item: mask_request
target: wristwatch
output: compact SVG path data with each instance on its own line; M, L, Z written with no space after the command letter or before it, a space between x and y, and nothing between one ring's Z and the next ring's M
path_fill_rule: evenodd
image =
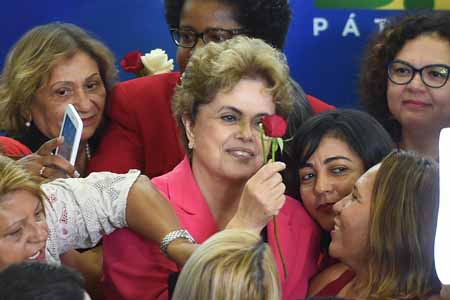
M184 229L179 229L181 230L176 230L168 233L162 240L160 244L160 248L164 255L168 257L167 249L170 243L175 240L181 238L185 239L194 244L196 243L194 239L189 233L188 231Z

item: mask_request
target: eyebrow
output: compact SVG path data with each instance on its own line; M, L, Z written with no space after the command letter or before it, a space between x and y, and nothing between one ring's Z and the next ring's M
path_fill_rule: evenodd
M36 206L35 211L36 212L42 209L44 209L43 206L42 202L39 200L38 201L38 202Z
M242 115L242 112L238 109L232 106L224 106L220 107L217 111L219 113L225 110L232 110L232 111L241 115Z
M336 160L345 160L351 162L353 161L349 158L344 156L331 156L333 157L329 157L324 160L324 163L327 164ZM307 167L312 168L314 164L307 162L300 168L304 168Z
M183 26L179 26L179 28L177 29L184 31L191 31L197 33L199 33L199 31L195 30L192 26L184 25ZM220 27L207 27L201 32L204 32L210 30L232 30L236 28L228 29Z
M243 114L241 110L237 109L236 107L230 106L222 106L216 111L219 113L225 110L230 110L240 115L242 115ZM259 113L253 118L257 118L262 116L271 115L268 113Z
M73 82L71 81L58 81L54 83L49 87L52 88L56 85L59 84L73 84ZM84 79L84 81L89 80L96 76L99 76L101 78L100 74L98 72L94 72L96 73L93 73Z
M11 228L15 226L16 224L23 223L26 218L23 218L17 221L16 221L7 227L4 231L5 232L9 231L10 229ZM42 209L44 209L44 207L41 201L38 201L34 211L35 213Z
M20 223L23 223L25 219L26 218L23 218L19 220L12 223L12 224L5 228L5 230L1 233L3 234L7 233L10 229Z

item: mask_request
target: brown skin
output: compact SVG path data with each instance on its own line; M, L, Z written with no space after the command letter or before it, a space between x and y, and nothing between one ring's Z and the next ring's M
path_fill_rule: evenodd
M435 159L438 158L438 143L439 133L442 128L450 126L450 82L439 88L432 88L425 85L420 78L419 74L415 74L415 76L411 82L405 85L398 85L388 80L387 91L387 101L389 110L395 119L401 123L402 139L399 145L404 149L411 150L424 155ZM407 62L417 68L432 64L450 64L450 42L435 35L421 35L407 42L394 58Z
M73 177L78 177L79 175L73 166L69 162L59 155L53 155L54 150L59 146L63 145L64 141L64 137L60 137L49 140L45 143L34 153L21 158L18 162L26 168L33 175L44 180L50 180L58 178ZM40 173L41 168L45 166L41 175Z
M188 29L196 31L197 33L202 32L209 28L234 29L238 29L243 27L234 19L234 8L228 5L214 1L196 0L187 0L184 4L181 14L179 25L181 29ZM194 49L190 49L178 47L177 50L177 62L181 73L183 73L192 53L192 51L199 47L203 47L204 45L203 41L199 39Z

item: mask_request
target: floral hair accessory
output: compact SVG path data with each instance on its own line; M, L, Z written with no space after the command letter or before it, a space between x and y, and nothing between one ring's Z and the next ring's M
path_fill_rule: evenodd
M139 51L132 51L126 54L120 63L121 67L127 72L132 73L139 77L156 74L165 73L172 71L174 67L173 63L173 59L168 59L168 57L164 50L160 49L155 49L144 55Z
M260 135L262 147L263 156L264 164L268 163L268 159L265 147L265 142L270 141L271 153L271 157L272 161L275 161L275 155L278 150L283 151L284 141L282 138L286 132L287 128L287 123L284 118L278 115L274 114L263 117L259 126ZM281 248L279 240L277 227L276 216L273 216L274 234L278 250L279 250L280 257L283 267L285 278L287 278L287 270L283 254Z

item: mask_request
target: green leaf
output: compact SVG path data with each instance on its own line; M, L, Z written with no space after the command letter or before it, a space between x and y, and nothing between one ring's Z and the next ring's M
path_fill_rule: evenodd
M278 143L275 143L272 139L272 151L275 152L278 150Z
M276 138L277 143L279 146L281 152L283 152L284 144L283 139L281 138Z

